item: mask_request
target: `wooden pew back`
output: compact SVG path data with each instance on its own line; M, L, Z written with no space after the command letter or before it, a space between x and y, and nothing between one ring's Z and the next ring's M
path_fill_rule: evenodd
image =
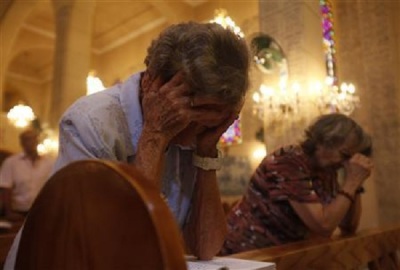
M184 258L181 238L171 213L160 195L158 189L145 179L134 169L127 165L94 160L74 162L58 172L47 182L34 203L26 219L17 256L16 269L147 269L171 269L175 270L186 269Z
M395 225L386 227L365 230L361 231L354 235L345 237L336 237L332 240L328 239L318 239L305 241L274 247L260 249L231 255L230 257L270 262L275 262L277 266L277 270L290 270L294 269L299 270L305 269L310 270L322 270L358 269L367 266L372 270L400 270L400 265L396 255L400 248L400 225Z
M16 233L3 233L1 234L0 235L0 268L2 269L4 264L10 248L12 244L15 237Z

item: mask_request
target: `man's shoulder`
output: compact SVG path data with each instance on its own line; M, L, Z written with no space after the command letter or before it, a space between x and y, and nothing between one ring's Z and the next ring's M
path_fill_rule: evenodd
M95 94L80 98L72 105L67 109L61 118L61 123L67 124L71 122L94 122L98 121L102 122L106 122L115 120L116 114L120 114L122 110L117 91L113 91L114 89L104 90L105 91L110 91L110 93L103 93Z
M21 151L20 153L16 153L11 155L5 159L2 165L4 166L6 163L10 163L17 162L23 159L24 154Z

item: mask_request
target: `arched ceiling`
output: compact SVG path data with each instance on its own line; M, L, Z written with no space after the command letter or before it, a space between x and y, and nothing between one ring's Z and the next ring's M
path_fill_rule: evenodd
M135 38L164 24L180 20L186 16L192 16L193 9L207 1L192 0L162 1L135 1L97 1L94 14L94 19L92 39L92 50L95 55L100 55L116 48ZM55 28L55 22L53 6L51 0L39 0L26 20L22 24L11 54L11 58L8 67L6 80L10 79L15 80L22 79L45 83L51 80L54 48L56 35Z

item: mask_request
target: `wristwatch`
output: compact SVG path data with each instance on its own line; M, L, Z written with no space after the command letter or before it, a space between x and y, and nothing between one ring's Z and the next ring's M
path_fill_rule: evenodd
M205 157L201 157L199 156L195 153L193 153L193 160L192 158L193 165L204 170L218 170L222 168L222 163L223 157L222 153L218 148L218 156L215 158Z

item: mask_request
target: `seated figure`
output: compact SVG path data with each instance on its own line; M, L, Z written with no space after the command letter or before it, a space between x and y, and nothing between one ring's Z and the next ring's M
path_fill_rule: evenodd
M265 157L252 176L246 192L239 203L234 207L228 215L228 233L220 254L224 255L271 246L279 245L305 239L312 236L329 237L338 226L345 233L354 232L357 228L361 212L361 204L360 195L363 191L363 183L369 176L373 166L370 157L372 149L371 138L355 121L342 114L329 114L320 117L305 130L305 139L298 145L291 145L280 148ZM340 185L338 179L338 172L339 168L344 168L344 183Z
M12 220L21 219L27 214L34 200L42 187L48 178L54 163L53 159L45 155L40 155L37 150L39 133L35 130L29 129L22 132L19 137L23 152L12 155L5 159L1 167L0 174L0 186L3 190L3 200L5 217Z

